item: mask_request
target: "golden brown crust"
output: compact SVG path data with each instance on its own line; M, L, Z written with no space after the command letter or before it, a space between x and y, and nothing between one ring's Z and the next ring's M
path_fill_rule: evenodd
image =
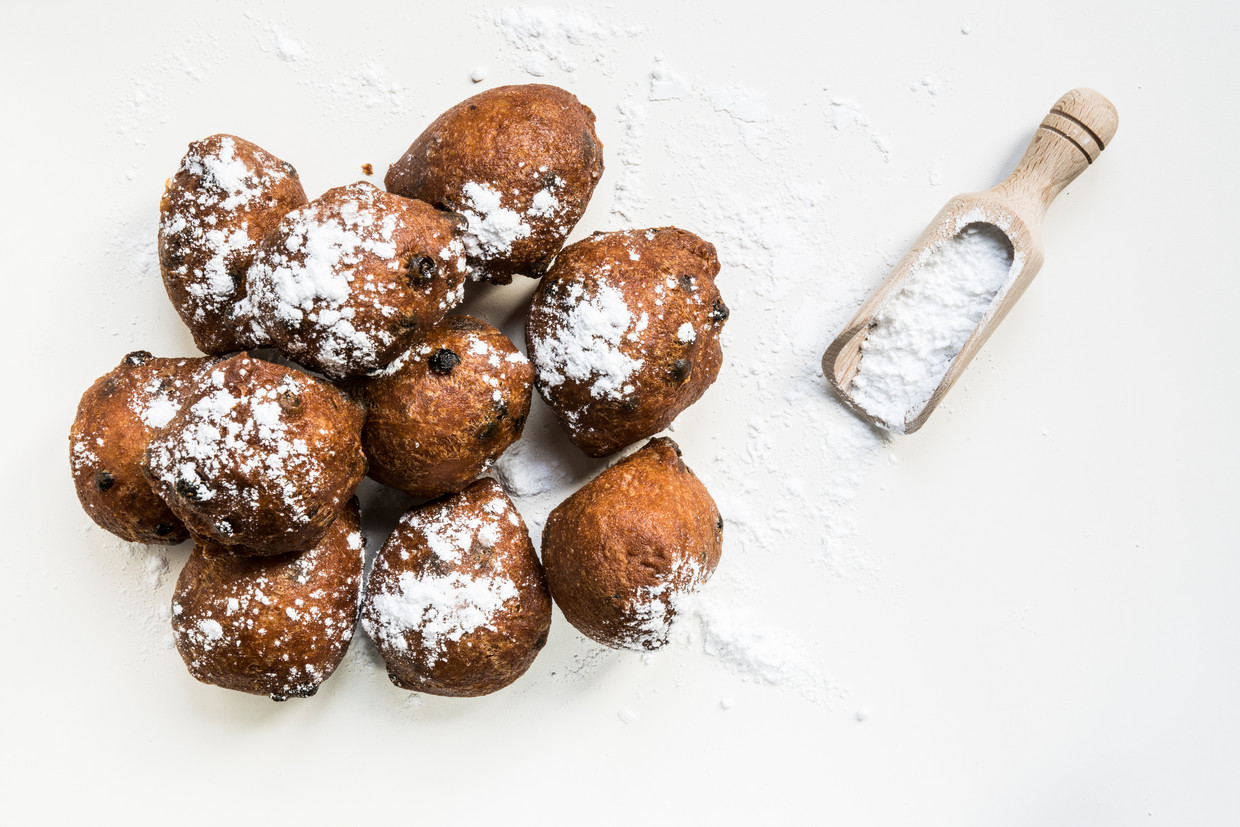
M360 406L332 385L289 368L239 355L217 364L164 430L153 438L145 456L144 472L158 493L194 534L243 554L280 554L304 551L318 544L363 477L366 466L359 439L363 416Z
M367 182L332 189L304 207L289 213L259 247L246 278L254 314L276 347L297 362L334 378L358 375L382 367L397 357L462 299L465 276L464 246L459 236L459 219L423 203L383 192Z
M716 379L722 360L720 333L729 313L714 282L720 268L714 246L693 234L670 226L661 228L595 234L562 250L533 297L526 329L527 350L536 369L536 387L574 442L589 456L605 456L666 428L680 412L697 400Z
M486 322L467 316L448 316L399 361L396 369L360 382L356 391L366 403L367 415L361 438L372 478L417 497L430 498L462 490L485 471L520 436L531 404L533 367L508 338Z
M717 566L722 548L722 521L713 499L680 457L679 449L671 439L656 438L591 481L553 510L543 531L542 556L551 593L568 621L583 634L609 647L631 649L657 649L664 645L681 599L705 583Z
M98 525L127 541L166 545L180 543L190 536L184 525L153 490L142 472L142 458L154 434L169 421L197 385L199 372L216 360L207 358L170 359L153 357L145 350L127 354L118 367L98 379L82 396L69 436L71 469L77 494L85 511Z
M357 500L351 500L320 543L306 552L272 557L243 557L199 539L179 578L172 603L172 624L176 645L191 674L200 681L243 692L269 696L274 700L312 696L342 661L355 628L362 585L364 554Z
M408 511L376 557L363 600L362 624L384 658L392 682L401 688L441 695L465 697L488 694L505 687L525 673L545 643L551 620L551 601L545 577L523 521L502 488L494 480L480 479L462 492Z
M158 243L161 272L169 298L189 329L197 346L206 353L219 354L265 345L267 337L253 322L246 299L245 274L259 242L274 228L286 213L308 201L294 167L254 144L232 135L217 134L192 143L174 177L169 181L161 201Z
M506 285L517 272L536 277L542 273L580 218L603 171L602 145L594 130L595 115L572 94L555 86L531 84L495 87L454 106L434 121L389 170L385 178L387 191L433 203L465 216L471 227L466 241L473 278Z

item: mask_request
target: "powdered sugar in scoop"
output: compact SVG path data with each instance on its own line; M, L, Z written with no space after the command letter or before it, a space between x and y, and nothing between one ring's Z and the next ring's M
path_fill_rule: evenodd
M907 419L923 409L949 369L952 362L990 308L1013 268L1013 248L1005 233L990 223L971 223L937 248L925 252L896 294L887 301L876 316L876 323L861 345L861 363L850 387L854 402L897 432L902 432Z

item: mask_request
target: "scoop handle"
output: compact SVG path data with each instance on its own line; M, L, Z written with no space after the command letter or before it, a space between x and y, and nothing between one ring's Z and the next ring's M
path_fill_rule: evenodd
M992 191L1015 206L1026 208L1039 218L1056 196L1095 160L1112 140L1118 125L1118 115L1115 107L1105 96L1089 88L1077 88L1062 96L1042 121L1018 165L1008 177Z

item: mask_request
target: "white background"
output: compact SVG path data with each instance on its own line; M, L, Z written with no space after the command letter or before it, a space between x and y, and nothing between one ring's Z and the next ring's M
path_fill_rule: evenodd
M1240 10L1234 3L720 3L694 8L635 0L613 5L548 3L496 25L501 4L409 3L39 5L8 9L0 42L3 100L4 345L9 364L3 410L5 544L0 570L6 649L0 687L0 807L18 823L54 823L123 811L132 823L470 823L1235 824L1240 816L1240 584L1236 407L1240 271L1235 258ZM134 348L168 356L194 353L152 265L158 197L189 141L217 131L237 133L295 163L311 197L376 165L376 180L435 114L485 87L538 80L567 87L596 111L608 169L578 232L675 222L717 243L725 268L718 281L731 308L721 379L673 431L729 521L724 561L707 590L748 650L719 651L706 627L650 657L608 652L578 637L557 613L549 646L517 685L481 700L414 698L392 687L363 639L316 698L279 704L194 683L171 647L162 615L187 548L153 551L115 541L81 513L68 475L66 436L80 392ZM817 371L823 347L950 195L998 183L1058 95L1081 84L1108 94L1121 114L1114 145L1049 209L1044 270L937 413L917 435L883 443L838 408ZM519 504L536 532L547 509L602 466L576 456L538 409L529 437L566 472L560 489ZM529 281L471 297L471 304L519 340ZM513 37L512 20L592 23L591 36L548 52ZM675 78L669 99L650 100L652 70Z

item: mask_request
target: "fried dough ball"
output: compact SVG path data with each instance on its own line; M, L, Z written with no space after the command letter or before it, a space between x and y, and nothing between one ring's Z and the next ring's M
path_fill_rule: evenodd
M82 396L70 433L70 463L77 494L86 513L101 527L129 542L170 545L184 541L189 535L184 525L154 491L142 472L142 458L154 434L166 425L200 381L200 373L216 360L204 357L183 359L155 358L147 351L136 351L125 356L120 365L96 381Z
M720 333L729 313L714 282L720 267L713 245L688 232L671 227L595 234L564 249L532 298L526 330L527 351L536 369L536 387L574 443L591 457L605 456L666 428L680 412L697 400L716 379L722 360Z
M465 275L464 245L459 236L459 219L418 201L388 194L363 181L331 190L309 204L286 215L259 247L246 277L253 312L274 345L293 360L333 378L357 375L382 367L409 348L417 338L462 300Z
M601 474L551 511L542 536L542 556L551 593L568 621L583 634L611 648L656 650L666 644L671 624L684 597L698 590L709 578L720 560L723 522L713 500L701 482L681 460L679 447L671 439L657 438Z
M366 402L367 414L361 437L372 479L426 499L461 490L483 473L521 435L531 403L533 367L505 335L487 323L469 316L450 316L427 333L423 340L382 375L364 380L354 391Z
M265 333L254 324L246 297L245 274L259 242L273 229L287 212L308 202L294 167L252 143L231 135L217 134L192 143L174 177L169 181L161 202L158 238L159 260L166 291L191 333L197 346L206 353L219 354L261 346L267 342Z
M513 273L540 276L582 215L603 171L602 145L594 131L594 113L570 93L555 86L532 84L497 87L479 94L447 110L427 128L389 170L385 178L387 191L436 204L464 216L468 222L466 241L471 277L499 284L510 284Z
M525 673L546 641L551 619L551 602L544 575L524 522L501 487L493 480L482 478L462 492L408 511L377 555L364 595L361 622L384 658L392 683L403 689L457 697L486 695L505 687Z
M364 547L357 500L350 501L322 540L306 552L269 557L242 557L207 541L198 541L178 580L172 603L172 624L175 643L193 678L206 683L281 700L312 696L342 661L355 629L362 584Z
M155 489L193 534L239 553L267 555L304 551L318 544L365 474L366 463L360 445L362 408L335 387L300 372L240 354L216 365L162 432L154 437L146 453L144 471Z

